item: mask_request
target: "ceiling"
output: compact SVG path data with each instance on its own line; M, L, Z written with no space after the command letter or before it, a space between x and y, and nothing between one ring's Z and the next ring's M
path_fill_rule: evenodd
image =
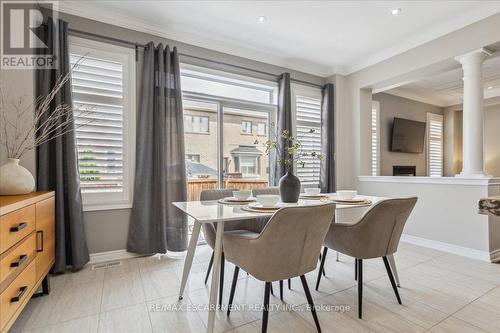
M410 83L385 92L399 96L416 100L443 107L459 104L463 103L463 80L462 82L463 71L459 66L457 69L435 75L416 82ZM492 57L484 62L483 71L483 77L484 95L485 99L493 98L500 96L500 56L495 52L496 56Z
M218 51L322 76L328 76L335 73L348 74L378 62L494 14L500 12L500 1L206 1L61 1L58 6L61 11L153 34ZM403 9L399 15L393 16L390 11L396 8ZM264 22L257 21L259 16L265 16Z

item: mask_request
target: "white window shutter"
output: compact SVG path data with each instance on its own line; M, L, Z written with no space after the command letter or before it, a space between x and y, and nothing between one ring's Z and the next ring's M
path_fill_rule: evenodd
M379 122L380 116L380 104L376 101L372 101L371 122L371 166L372 176L378 176L380 171L379 168L379 164L380 158L379 154L380 150L379 148L380 142L380 126Z
M314 184L319 184L320 174L320 161L316 158L311 157L311 152L321 153L321 99L295 95L296 115L296 137L302 144L302 146L298 153L307 153L308 157L302 157L302 161L305 162L304 167L297 165L297 174L303 185ZM314 133L310 133L310 129L314 129Z
M441 115L431 113L427 113L427 156L428 172L428 176L440 177L442 176L443 162L443 116Z
M72 78L73 101L75 112L76 136L78 155L78 160L82 193L91 192L121 192L123 188L123 75L122 64L95 58L86 58L80 65L73 69ZM70 54L70 60L72 67L78 60L80 55Z

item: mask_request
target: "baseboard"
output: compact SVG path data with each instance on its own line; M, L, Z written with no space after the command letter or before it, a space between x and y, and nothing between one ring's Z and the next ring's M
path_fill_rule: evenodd
M468 248L453 244L437 241L410 235L402 234L401 241L416 245L446 252L461 256L467 257L483 261L492 262L493 260L492 256L495 252L498 259L496 260L500 260L500 250L497 250L491 253L484 251Z
M143 255L128 252L124 249L120 250L109 251L90 254L90 259L89 264L93 264L111 261L128 259L142 256Z

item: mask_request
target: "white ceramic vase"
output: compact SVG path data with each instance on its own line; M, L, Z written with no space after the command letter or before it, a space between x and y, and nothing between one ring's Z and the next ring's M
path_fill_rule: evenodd
M25 168L19 164L19 159L9 158L5 164L0 167L0 195L14 195L25 194L29 193L33 191L35 187L35 181L33 175Z

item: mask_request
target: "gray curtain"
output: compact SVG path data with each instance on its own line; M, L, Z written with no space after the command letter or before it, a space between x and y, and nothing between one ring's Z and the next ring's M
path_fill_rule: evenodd
M335 176L335 106L334 108L335 92L334 85L330 83L324 86L322 90L322 104L321 127L321 152L323 158L320 164L320 185L321 191L330 193L336 191Z
M74 132L70 132L51 140L37 148L37 187L38 191L55 190L56 243L55 264L53 272L58 273L64 272L69 266L73 271L81 268L90 260L85 236L78 166ZM35 96L43 96L49 94L58 78L67 74L70 70L68 47L68 24L61 20L54 21L49 19L43 31L43 40L49 48L38 54L53 54L56 60L54 69L39 69L35 71ZM53 110L57 105L62 104L72 105L71 85L68 81L55 97L49 110ZM47 118L42 118L42 122Z
M278 109L276 130L279 140L279 144L282 149L282 156L276 156L276 161L280 158L286 158L285 151L289 146L289 142L281 137L281 133L285 130L289 130L292 134L292 117L291 92L290 73L283 73L278 80ZM274 169L274 175L272 175L272 184L276 186L278 185L280 178L286 173L284 166L279 163L275 162Z
M156 48L151 41L145 48L142 80L140 84L141 94L138 110L136 146L136 164L134 196L127 246L128 251L142 254L161 253L168 251L184 251L187 247L187 220L185 215L171 204L177 201L186 201L187 196L186 181L182 99L181 94L179 61L176 48L171 49L160 44Z

